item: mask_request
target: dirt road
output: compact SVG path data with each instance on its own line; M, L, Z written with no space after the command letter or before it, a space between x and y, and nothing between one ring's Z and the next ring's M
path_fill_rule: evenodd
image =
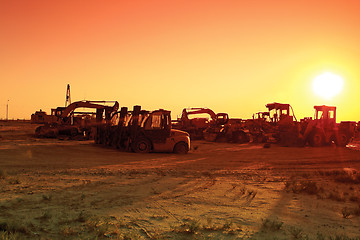
M329 239L348 239L360 236L360 151L332 146L323 148L286 148L273 145L269 148L254 144L233 144L192 141L192 150L187 155L161 154L135 154L97 146L91 141L72 141L49 139L34 139L32 134L36 126L26 123L0 122L0 239L24 239L92 239L96 238L125 239Z

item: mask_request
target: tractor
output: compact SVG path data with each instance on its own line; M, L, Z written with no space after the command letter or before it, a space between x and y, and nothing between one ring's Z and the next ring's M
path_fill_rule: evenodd
M300 134L303 142L315 147L327 145L334 143L338 146L345 147L352 139L354 137L356 124L355 122L348 121L344 122L336 123L336 106L328 106L322 105L320 106L314 106L315 112L314 119L309 118L302 120L300 125L301 127Z
M279 115L275 115L272 119L276 126L274 136L281 145L286 146L303 146L308 145L313 147L317 147L329 145L333 143L337 146L345 147L352 139L355 134L356 123L348 121L344 122L336 123L336 106L328 106L322 105L318 106L314 106L315 111L314 118L309 117L302 119L298 122L295 117L289 114L290 105L286 104L282 104L274 108L279 108ZM275 106L274 104L269 106ZM295 121L292 119L295 118Z

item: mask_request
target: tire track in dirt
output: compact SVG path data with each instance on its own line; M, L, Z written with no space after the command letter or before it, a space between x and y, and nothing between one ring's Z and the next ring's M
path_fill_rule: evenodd
M173 199L200 192L207 190L213 186L214 186L216 182L216 178L210 177L206 179L201 178L199 179L191 179L185 182L181 183L181 185L176 187L172 190L163 192L156 196L162 199Z

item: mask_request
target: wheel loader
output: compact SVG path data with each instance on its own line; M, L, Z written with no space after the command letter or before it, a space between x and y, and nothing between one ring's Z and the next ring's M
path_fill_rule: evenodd
M282 146L303 146L308 145L314 147L318 147L332 144L333 143L344 148L351 140L354 137L356 124L355 122L344 122L336 123L336 107L323 105L319 106L314 106L315 112L313 120L311 117L301 119L299 123L294 116L295 120L294 122L293 117L290 115L288 106L282 105L282 113L277 117L273 118L273 120L276 125L276 130L275 137Z
M98 109L96 118L98 123L95 139L95 143L115 147L121 150L131 150L137 153L160 152L172 152L182 154L186 154L190 148L190 138L188 133L180 130L172 129L170 111L160 109L152 112L144 110L141 110L141 106L134 106L133 111L128 111L127 107L122 107L120 111L113 114L109 120L104 119L102 109Z
M308 118L301 121L300 128L301 126L300 135L302 140L306 145L307 143L311 146L317 147L327 145L334 143L338 146L345 147L352 139L354 137L356 124L355 122L347 121L336 123L336 106L328 106L322 105L320 106L314 106L315 112L314 119Z

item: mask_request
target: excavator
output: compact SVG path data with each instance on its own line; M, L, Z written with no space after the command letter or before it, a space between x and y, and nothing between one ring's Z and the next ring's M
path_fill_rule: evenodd
M61 136L68 136L73 137L81 135L86 139L93 137L93 129L96 124L96 119L92 116L96 113L90 112L75 112L75 110L80 108L95 109L101 109L105 111L106 115L110 116L112 112L116 112L119 107L119 103L116 101L79 101L72 103L66 107L57 107L56 109L52 109L52 114L46 118L51 120L44 123L44 125L38 127L35 131L35 137L42 137L55 138ZM109 103L114 103L114 105L112 106L105 105Z
M81 136L84 139L88 139L93 137L96 123L95 114L94 112L76 112L74 111L80 108L102 110L106 112L106 116L109 118L112 113L117 111L119 107L118 101L78 101L71 104L70 84L67 84L65 103L65 107L58 107L54 109L51 109L51 114L49 115L42 110L38 111L31 115L31 123L44 124L36 128L35 133L35 137L43 137L54 138L62 136L75 137ZM110 102L114 106L109 106Z
M208 108L184 108L182 112L181 118L175 121L174 128L189 132L191 139L203 139L207 141L216 142L223 142L244 143L249 142L250 138L248 132L244 129L244 125L242 119L230 119L227 113L216 113L212 110ZM195 115L198 114L208 114L211 118L194 118L190 119L188 115Z
M204 130L208 128L211 125L223 125L228 122L229 118L227 113L221 113L215 114L215 112L208 108L184 108L181 117L174 121L173 122L173 128L188 132L192 140L199 139L204 139ZM208 114L209 118L202 117L200 118L189 118L190 115L198 115L200 114Z
M36 111L35 113L31 115L31 123L36 124L49 124L57 121L57 116L56 118L55 113L56 109L51 109L51 114L49 115L45 112L40 109L40 111ZM65 102L65 107L69 106L71 104L70 85L71 84L67 84L67 88Z

